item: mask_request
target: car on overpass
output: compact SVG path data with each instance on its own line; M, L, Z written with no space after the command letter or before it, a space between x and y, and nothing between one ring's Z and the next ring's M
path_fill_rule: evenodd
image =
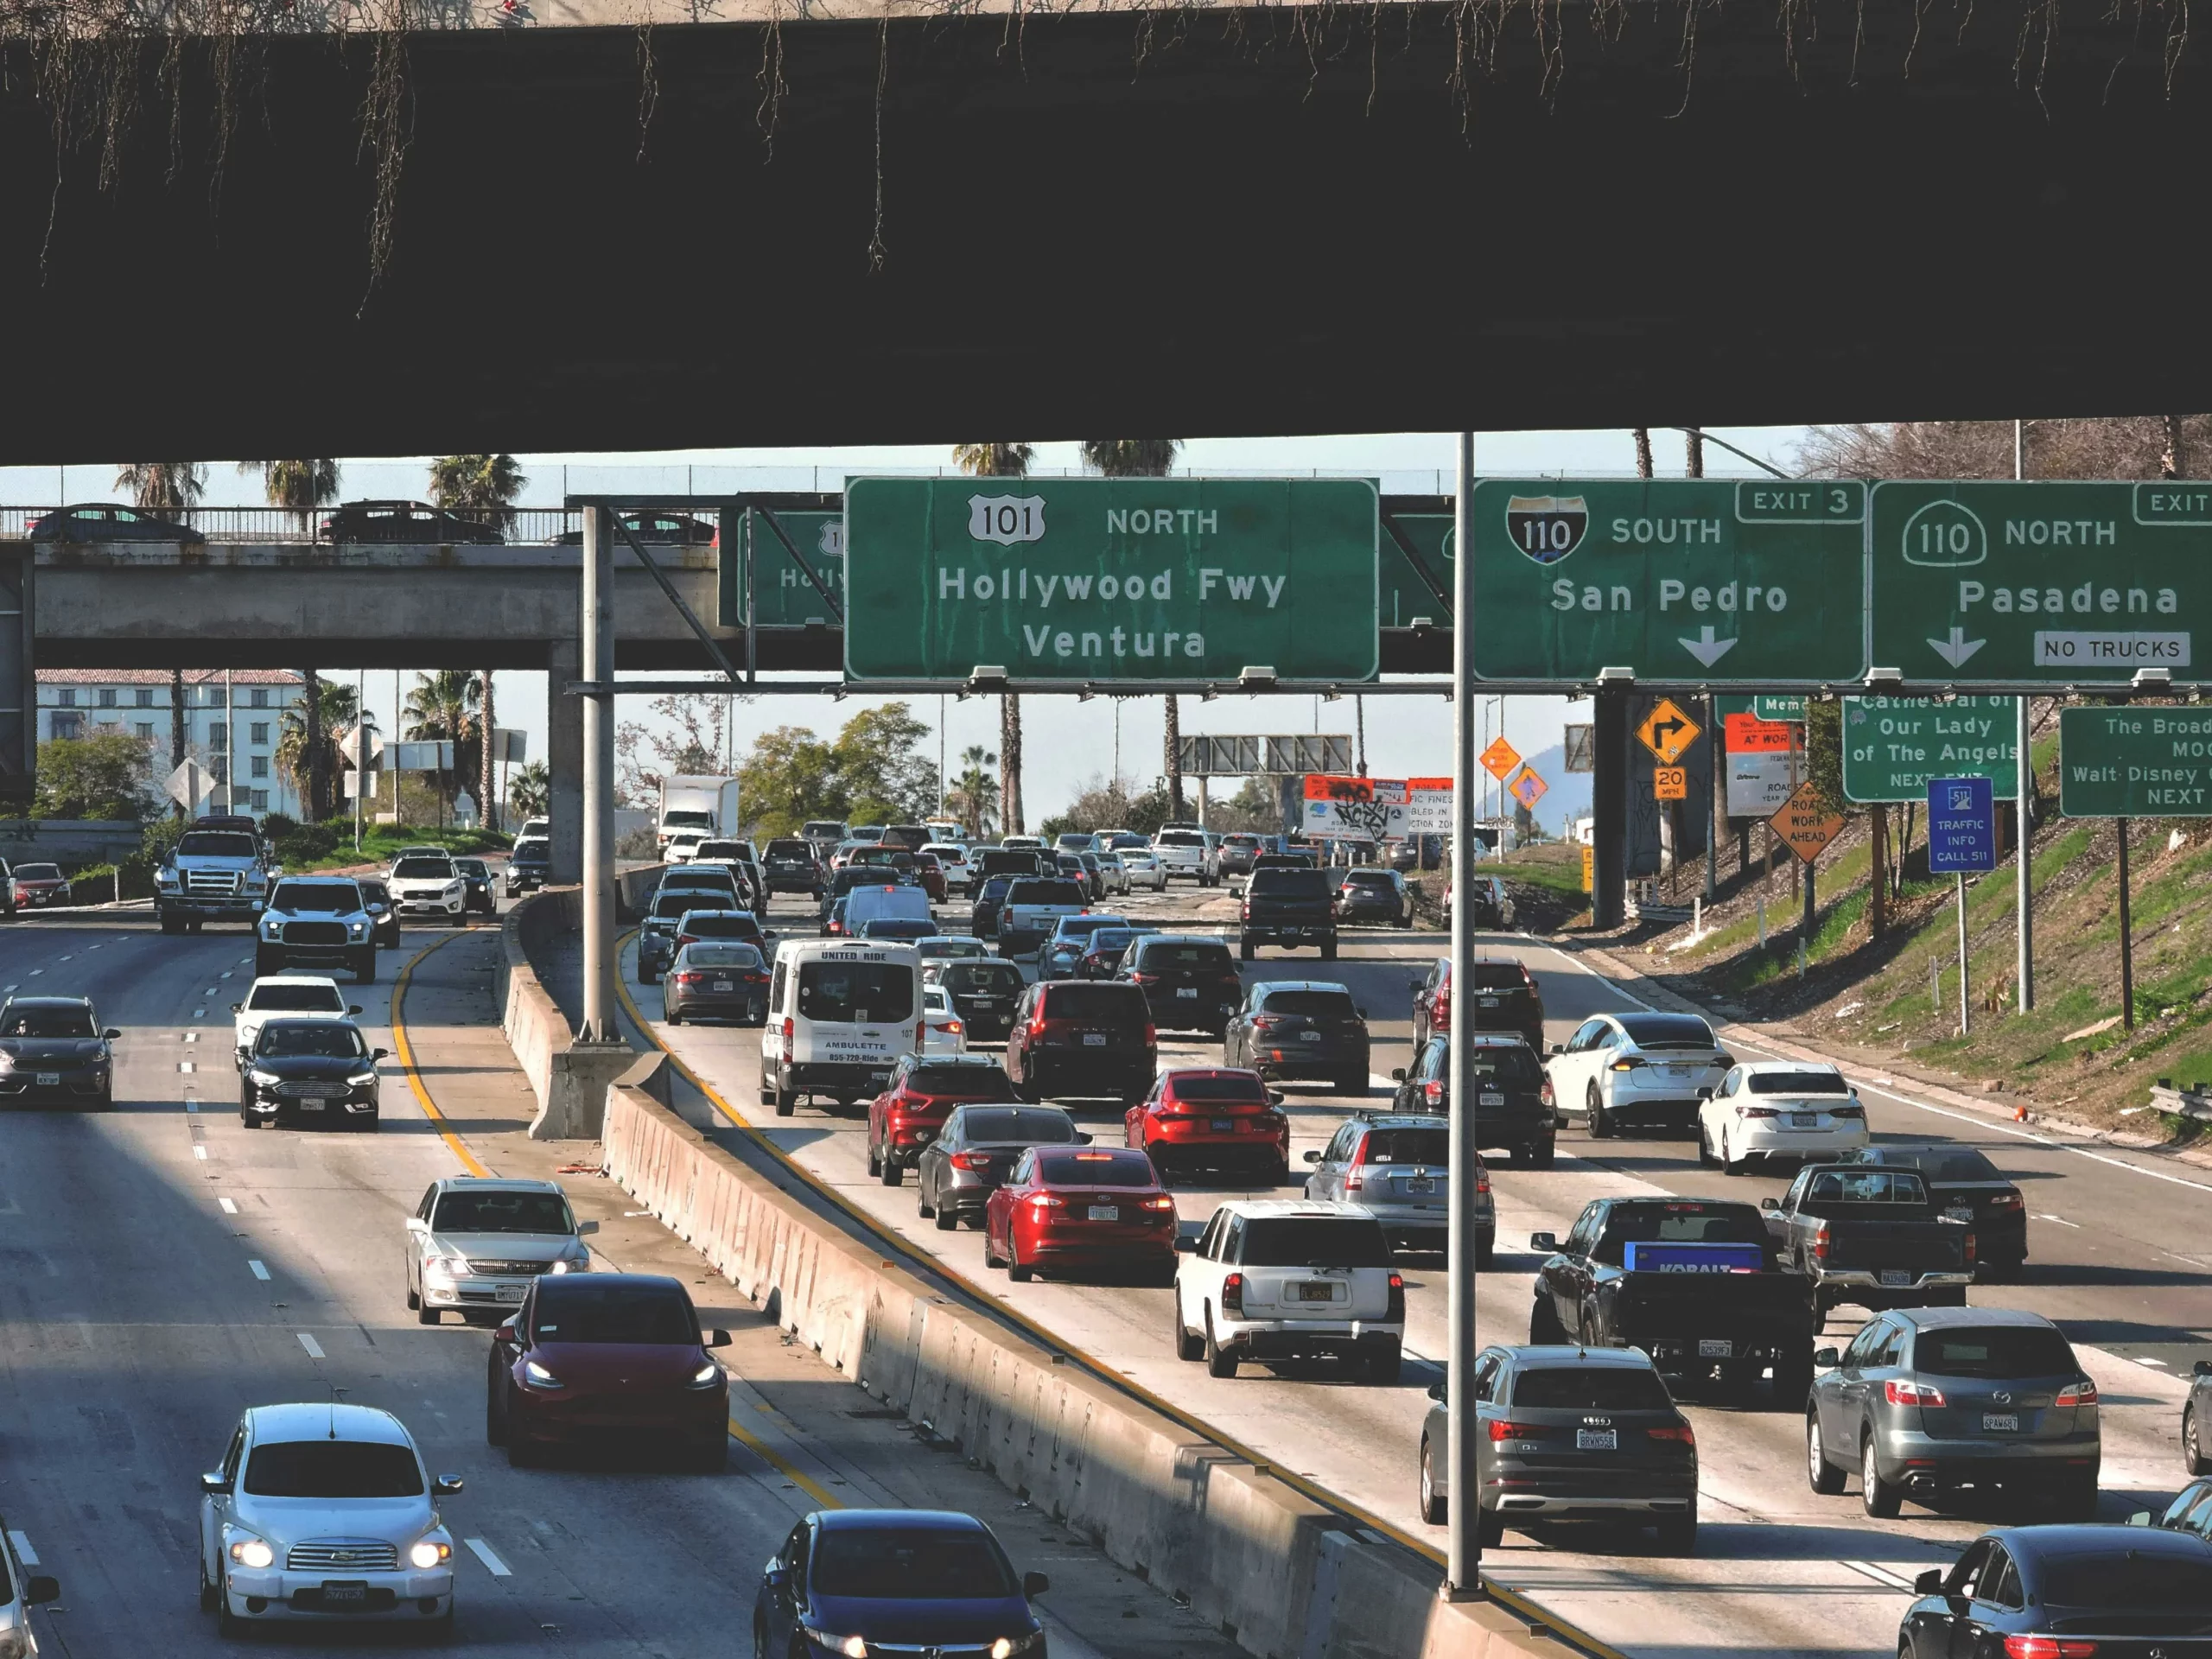
M652 544L703 545L714 543L718 531L715 524L692 516L668 511L627 511L619 514L620 524L642 543ZM581 546L584 534L581 525L548 539L555 545Z
M498 525L421 502L408 500L363 500L343 504L320 522L318 539L326 543L431 545L504 543L505 536Z
M31 524L29 534L31 542L75 544L124 542L153 542L203 544L207 538L200 531L138 508L111 503L92 503L67 506L41 516Z

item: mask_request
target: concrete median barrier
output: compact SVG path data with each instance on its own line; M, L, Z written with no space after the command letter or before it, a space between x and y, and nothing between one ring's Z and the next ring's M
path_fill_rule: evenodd
M579 931L582 925L582 889L556 887L541 891L512 907L502 922L502 946L495 969L495 997L502 1009L502 1027L536 1096L539 1109L529 1131L533 1139L597 1139L609 1084L627 1071L638 1056L627 1045L582 1045L575 1040L573 1023L540 979L532 963L560 937ZM617 880L618 911L626 919L639 913L659 874L658 866L624 871Z

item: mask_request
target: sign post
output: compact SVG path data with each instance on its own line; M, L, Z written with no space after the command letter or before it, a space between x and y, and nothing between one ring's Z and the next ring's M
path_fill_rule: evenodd
M1997 868L1997 839L1993 791L1988 777L1931 779L1927 786L1929 873L1955 874L1960 973L1960 1033L1962 1037L1970 1033L1969 965L1965 874L1986 873Z
M1446 1406L1450 1491L1471 1495L1481 1488L1476 1437L1479 1431L1473 1374L1478 1351L1475 1211L1480 1141L1473 1111L1463 1109L1448 1119L1451 1200L1447 1218L1448 1279ZM1471 898L1479 855L1473 829L1478 793L1474 661L1480 629L1468 558L1454 563L1453 830L1450 863L1455 894L1449 953L1454 984L1471 986L1477 938ZM1443 1592L1446 1599L1478 1599L1483 1595L1478 1504L1465 1497L1449 1506L1447 1561ZM1472 433L1461 432L1458 439L1454 535L1458 547L1468 545L1474 486ZM1473 1046L1456 1042L1451 1046L1449 1078L1453 1100L1471 1101L1477 1079L1468 1063Z
M165 785L166 793L190 816L213 787L213 779L196 761L188 759L177 766L168 778Z

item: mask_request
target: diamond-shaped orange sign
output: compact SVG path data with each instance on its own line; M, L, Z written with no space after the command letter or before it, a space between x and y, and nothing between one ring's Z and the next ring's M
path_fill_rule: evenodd
M1531 768L1524 767L1508 786L1510 791L1523 808L1532 810L1538 801L1548 791L1548 785Z
M1776 834L1806 864L1810 866L1845 826L1844 816L1831 812L1821 803L1818 786L1808 779L1768 821Z
M1502 734L1487 747L1479 758L1482 765L1501 783L1506 781L1521 762L1521 755Z
M1701 728L1669 700L1662 697L1637 730L1637 736L1662 766L1674 766L1701 733Z

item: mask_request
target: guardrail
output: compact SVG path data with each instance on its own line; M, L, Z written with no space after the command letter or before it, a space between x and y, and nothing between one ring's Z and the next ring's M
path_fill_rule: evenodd
M210 542L330 545L333 540L322 534L322 522L334 509L329 506L307 511L267 506L195 507L153 515L168 523L183 524ZM582 538L582 513L557 507L519 507L503 516L502 537L508 545L556 543L566 535ZM25 539L38 519L58 510L57 506L0 506L0 539ZM705 522L715 523L718 516L710 510L695 515Z
M2201 1080L2188 1088L2177 1088L2167 1078L2160 1078L2152 1090L2153 1109L2162 1112L2185 1116L2199 1122L2212 1122L2212 1089Z
M501 951L494 968L494 995L502 1011L501 1026L539 1104L528 1134L534 1139L595 1139L601 1133L608 1086L633 1065L639 1056L626 1045L580 1045L566 1014L540 980L531 960L533 947L541 950L556 936L578 931L582 923L582 889L556 887L533 895L512 909L501 925ZM618 909L634 915L658 874L658 866L624 873L617 880Z

